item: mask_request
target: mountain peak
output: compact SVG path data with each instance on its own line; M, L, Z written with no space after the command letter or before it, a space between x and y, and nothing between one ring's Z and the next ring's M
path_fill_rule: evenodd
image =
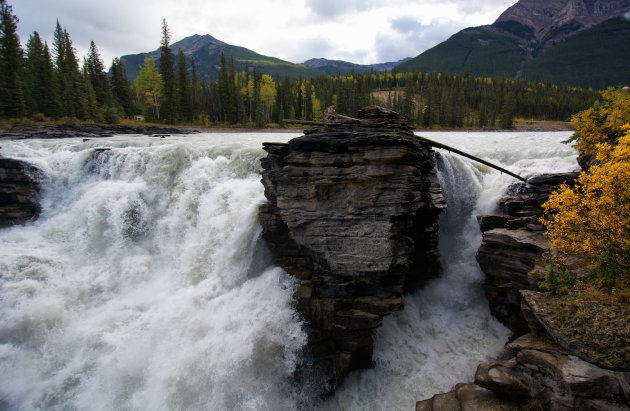
M533 29L534 36L539 42L552 40L550 36L555 37L553 43L560 41L576 32L597 25L611 18L619 16L630 11L630 0L522 0L507 9L493 24L498 27L503 23L514 21ZM569 30L573 33L568 34L565 30L556 30L568 26L573 26L575 30Z
M182 49L185 55L191 55L204 48L210 47L215 48L223 48L228 45L228 44L221 41L208 34L202 35L196 34L185 38L171 45L171 50L176 51Z

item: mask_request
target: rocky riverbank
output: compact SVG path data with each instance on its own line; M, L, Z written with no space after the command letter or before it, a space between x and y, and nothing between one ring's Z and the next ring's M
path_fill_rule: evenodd
M264 237L276 257L276 263L301 281L297 294L298 310L308 325L308 373L322 377L321 392L330 392L349 370L371 366L373 346L373 331L380 326L384 316L404 307L403 294L425 283L440 272L440 258L438 250L438 216L445 204L436 171L434 153L428 145L419 141L408 126L393 112L372 106L359 112L360 122L343 121L307 130L307 135L292 140L287 144L264 143L268 157L262 160L263 174L262 180L268 202L260 208Z
M544 227L537 222L542 210L541 206L561 182L572 184L577 177L577 173L538 176L509 187L506 196L498 203L506 214L479 216L480 227L483 232L483 241L476 258L487 277L484 288L493 314L513 331L512 341L506 345L506 353L510 355L509 359L478 365L474 382L458 384L454 390L417 403L416 410L481 410L492 409L511 410L534 409L557 410L629 410L630 400L630 327L624 319L628 317L627 307L605 307L605 303L591 301L587 304L600 312L589 321L587 310L580 310L580 299L555 297L539 291L538 284L544 274L544 269L539 261L543 253L550 249L543 235ZM584 317L576 321L571 316Z
M75 123L67 123L69 124L51 125L22 125L14 126L5 131L0 132L0 139L52 138L84 138L107 137L119 134L133 134L154 135L158 136L176 134L183 134L198 133L196 129L173 127L150 126L138 125L118 125Z

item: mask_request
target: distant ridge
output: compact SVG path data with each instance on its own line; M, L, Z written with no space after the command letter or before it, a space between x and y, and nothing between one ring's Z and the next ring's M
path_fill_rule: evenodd
M171 45L172 52L176 55L181 48L189 64L194 59L198 77L207 79L217 79L220 67L220 56L222 51L229 63L230 57L234 58L235 68L238 72L245 71L245 66L272 77L311 78L327 74L345 74L353 70L357 73L369 72L373 70L379 72L392 69L399 64L409 60L408 58L399 61L369 65L362 65L339 60L311 59L299 65L273 57L262 55L243 47L231 45L217 39L207 34L187 37ZM139 67L143 65L145 57L151 57L159 61L160 49L149 52L122 56L121 60L131 82L136 78L139 72Z
M630 0L521 0L506 11L491 25L464 29L443 42L408 61L397 66L397 71L449 72L453 73L466 72L483 77L525 77L584 87L603 88L629 81L628 47L630 43L629 22L625 15L630 12Z
M301 63L299 65L309 68L315 69L327 74L346 74L352 71L356 73L365 73L373 71L378 72L388 71L399 65L411 59L407 58L395 62L391 62L368 65L362 65L340 60L331 60L323 58L314 58Z
M222 51L229 63L230 57L234 59L236 71L244 71L246 67L273 76L296 78L301 76L306 78L318 76L321 72L273 57L265 56L245 48L228 44L207 34L205 35L194 35L183 39L171 45L172 52L176 55L181 48L189 64L194 57L197 74L200 78L217 80L220 67L220 57ZM151 52L122 56L121 60L131 82L136 78L139 72L139 67L144 64L144 57L154 57L158 62L160 55L160 49Z

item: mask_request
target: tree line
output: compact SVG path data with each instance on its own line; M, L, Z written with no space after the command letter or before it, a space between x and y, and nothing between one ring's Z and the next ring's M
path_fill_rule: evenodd
M8 118L33 117L67 117L95 121L116 122L122 117L142 114L146 120L170 124L235 125L263 127L269 124L283 125L283 119L321 120L324 109L334 105L338 113L355 117L360 108L370 104L378 104L397 111L418 127L448 127L511 128L515 117L549 120L566 120L570 115L591 105L599 95L596 91L510 78L499 79L481 78L466 74L375 72L328 75L307 79L275 78L252 69L236 72L233 58L221 54L221 65L217 79L198 79L194 58L187 60L182 50L173 51L167 22L163 19L159 62L147 57L134 83L129 82L120 58L115 58L108 73L93 40L88 53L80 65L67 30L57 21L51 50L35 31L29 38L24 52L16 33L18 20L5 0L0 0L0 117Z

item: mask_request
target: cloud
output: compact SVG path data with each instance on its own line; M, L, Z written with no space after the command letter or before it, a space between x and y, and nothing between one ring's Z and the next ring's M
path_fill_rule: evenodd
M447 39L452 35L465 27L461 22L449 21L442 22L438 21L425 25L402 19L393 19L390 23L393 29L389 32L381 33L376 37L375 46L377 57L379 62L396 61L405 57L413 57Z
M401 17L395 18L390 20L390 23L393 29L397 31L402 34L415 33L422 29L422 24L416 19L408 17Z
M363 12L370 9L375 5L375 1L371 0L306 0L306 6L317 15L324 18L335 19L352 12L356 13L359 12Z
M80 59L87 53L90 41L94 40L107 66L115 56L157 50L161 38L160 25L163 17L167 19L174 42L194 34L209 34L227 43L248 48L257 52L295 62L301 62L314 57L349 60L357 63L370 64L414 56L465 27L492 23L504 9L513 4L515 0L446 0L438 2L431 0L284 0L231 0L227 2L219 0L153 0L150 6L143 0L111 0L107 2L87 2L83 0L9 0L20 20L18 27L20 38L25 45L29 35L35 30L51 45L56 18L67 29Z

